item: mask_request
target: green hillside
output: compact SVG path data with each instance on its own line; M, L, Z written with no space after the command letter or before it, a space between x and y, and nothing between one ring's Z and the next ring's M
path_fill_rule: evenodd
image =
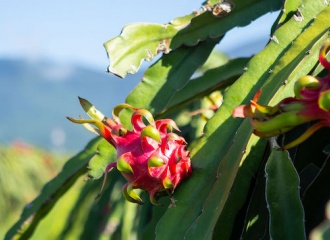
M0 59L0 107L1 111L0 120L0 143L7 144L19 140L48 149L63 150L76 150L80 149L94 136L68 121L65 117L69 115L76 117L82 112L76 96L80 96L88 99L94 103L105 113L110 115L113 106L124 101L125 97L141 78L141 74L128 76L128 78L121 79L102 71L99 72L81 67L70 65L62 65L45 61L31 62L20 60Z

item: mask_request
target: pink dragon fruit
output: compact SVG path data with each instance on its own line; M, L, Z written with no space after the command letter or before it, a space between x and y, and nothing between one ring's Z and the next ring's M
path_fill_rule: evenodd
M126 199L131 202L142 204L142 200L133 189L141 189L149 192L151 204L159 205L156 200L156 196L158 192L166 191L171 194L181 181L185 178L190 176L192 172L191 163L189 156L189 152L185 150L186 142L183 138L172 132L172 129L179 130L174 121L170 119L164 119L155 121L151 113L144 109L135 108L127 104L120 104L113 109L113 119L107 118L85 99L79 98L81 105L87 113L92 119L86 120L81 118L79 120L68 117L70 121L84 125L89 130L100 135L116 148L117 152L117 161L108 165L105 170L106 175L112 168L116 167L129 182L123 186L123 194ZM129 109L133 111L131 118L132 130L128 130L122 125L118 115L123 109ZM148 122L147 126L144 122ZM143 121L143 116L146 121ZM93 124L96 128L92 127Z

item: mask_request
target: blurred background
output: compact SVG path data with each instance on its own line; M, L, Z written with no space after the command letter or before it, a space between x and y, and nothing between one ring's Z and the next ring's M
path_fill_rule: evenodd
M85 97L109 117L114 106L125 101L127 95L140 80L144 71L151 63L144 63L137 74L128 76L123 80L105 72L109 64L103 43L119 34L124 25L134 22L146 22L167 23L176 17L185 15L200 8L202 2L168 0L166 2L158 0L149 1L145 0L131 1L126 0L116 1L62 1L32 1L2 0L0 4L1 13L0 18L0 164L0 208L8 210L0 212L0 223L6 219L6 224L0 228L0 232L17 220L23 206L34 198L44 183L56 175L67 158L82 149L95 135L68 121L65 116L77 117L84 113L79 104L77 96ZM269 40L270 24L275 21L278 12L264 16L246 27L233 29L215 49L232 58L240 56L250 56L262 49ZM32 188L22 187L28 185Z

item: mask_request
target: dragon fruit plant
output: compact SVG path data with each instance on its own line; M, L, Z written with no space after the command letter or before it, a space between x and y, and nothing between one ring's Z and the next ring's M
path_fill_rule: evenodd
M150 196L150 201L155 205L160 205L156 200L156 194L163 191L173 193L174 190L183 179L190 176L192 172L191 162L189 156L189 152L185 150L186 144L185 139L172 132L173 129L179 131L174 121L170 119L155 120L150 112L144 109L138 109L133 107L128 104L120 104L113 109L113 116L114 120L106 117L85 99L79 98L82 106L92 119L90 120L67 118L75 123L84 124L87 129L100 135L116 148L117 152L117 161L109 164L105 170L105 176L112 168L116 167L129 182L123 186L123 195L129 201L134 203L143 204L142 199L132 190L137 188L147 191ZM129 109L133 110L131 120L132 128L131 132L122 125L118 114L125 109ZM95 125L98 129L91 127L91 125ZM148 124L144 124L143 117Z
M107 118L86 100L80 98L80 103L91 119L69 119L84 126L89 130L101 136L91 140L83 150L68 160L61 172L42 189L40 195L25 207L19 219L7 233L5 239L126 239L134 240L143 239L169 240L230 239L329 239L330 226L329 213L324 214L330 194L329 187L330 165L329 122L330 96L329 31L330 1L324 0L203 0L198 10L188 9L188 14L174 19L167 23L134 23L126 25L119 35L105 42L104 47L111 63L104 68L110 73L121 78L137 73L144 60L154 61L144 72L139 82L126 97L125 103L113 108L113 118ZM241 28L253 23L260 34L266 28L265 43L261 44L250 37L256 35ZM231 42L238 56L232 59L221 53L223 38ZM178 6L179 2L171 6L165 1L151 11L160 13ZM260 17L272 12L274 17L267 28ZM252 45L260 46L248 57L239 49L252 49ZM105 183L102 194L95 200L100 188L102 175ZM94 83L89 91L97 93L101 84ZM109 94L101 98L112 98L111 86L114 82L108 81ZM238 37L229 31L236 28ZM215 48L220 42L220 50Z

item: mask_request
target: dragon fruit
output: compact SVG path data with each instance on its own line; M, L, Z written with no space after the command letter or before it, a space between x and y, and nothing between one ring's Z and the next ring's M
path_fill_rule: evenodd
M113 109L113 119L106 117L85 99L79 98L81 104L85 111L92 119L87 120L80 118L79 120L68 117L70 121L84 125L89 130L100 135L116 148L117 154L117 161L109 164L105 170L105 176L112 168L116 167L129 182L123 186L123 195L128 201L142 205L143 201L133 189L141 189L148 192L150 196L150 201L155 205L161 205L155 200L159 192L167 192L172 195L173 191L183 179L190 176L192 172L191 162L189 156L189 151L185 150L186 144L184 138L172 132L173 129L180 131L173 120L169 119L164 119L155 121L151 113L144 109L135 108L127 104L120 104ZM119 114L123 109L129 109L133 111L131 118L132 130L127 129L120 123Z

